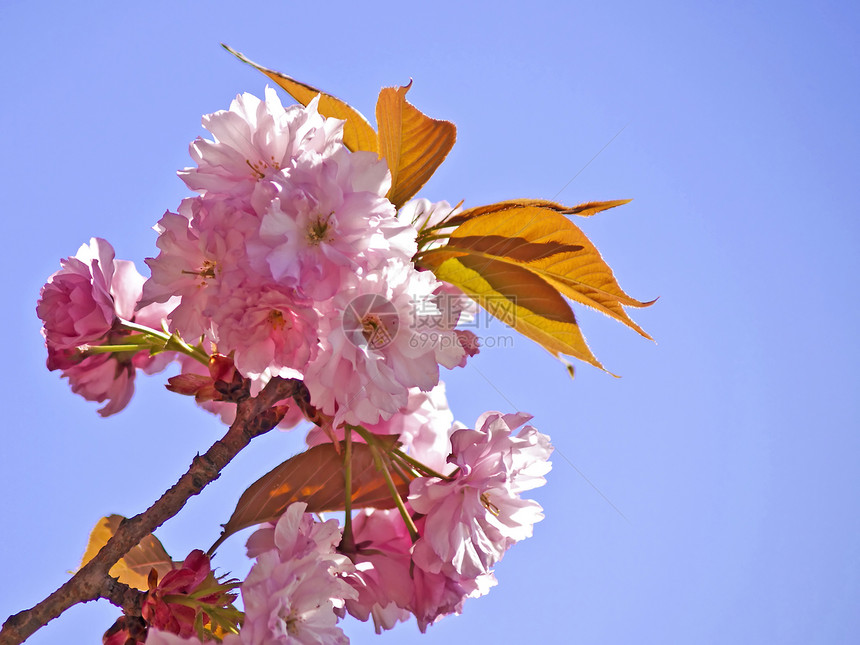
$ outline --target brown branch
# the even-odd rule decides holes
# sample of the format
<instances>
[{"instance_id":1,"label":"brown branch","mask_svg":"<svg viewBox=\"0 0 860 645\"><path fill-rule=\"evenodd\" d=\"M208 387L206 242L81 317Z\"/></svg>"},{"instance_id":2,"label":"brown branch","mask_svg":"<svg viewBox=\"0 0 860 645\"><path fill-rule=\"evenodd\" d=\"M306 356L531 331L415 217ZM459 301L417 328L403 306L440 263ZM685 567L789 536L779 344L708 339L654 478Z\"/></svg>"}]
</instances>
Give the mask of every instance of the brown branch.
<instances>
[{"instance_id":1,"label":"brown branch","mask_svg":"<svg viewBox=\"0 0 860 645\"><path fill-rule=\"evenodd\" d=\"M123 522L115 534L99 552L56 591L31 609L20 612L7 619L0 631L0 645L18 645L39 629L77 603L90 601L112 594L122 602L131 601L121 588L106 582L110 568L143 538L179 512L191 496L199 494L204 487L219 477L221 471L253 438L271 430L283 417L284 409L272 409L277 402L291 398L301 381L276 378L270 381L255 398L239 398L235 421L222 439L213 444L205 454L195 456L188 471L147 510Z\"/></svg>"},{"instance_id":2,"label":"brown branch","mask_svg":"<svg viewBox=\"0 0 860 645\"><path fill-rule=\"evenodd\" d=\"M123 610L126 615L140 616L146 592L134 588L121 582L115 578L108 576L104 582L99 595Z\"/></svg>"}]
</instances>

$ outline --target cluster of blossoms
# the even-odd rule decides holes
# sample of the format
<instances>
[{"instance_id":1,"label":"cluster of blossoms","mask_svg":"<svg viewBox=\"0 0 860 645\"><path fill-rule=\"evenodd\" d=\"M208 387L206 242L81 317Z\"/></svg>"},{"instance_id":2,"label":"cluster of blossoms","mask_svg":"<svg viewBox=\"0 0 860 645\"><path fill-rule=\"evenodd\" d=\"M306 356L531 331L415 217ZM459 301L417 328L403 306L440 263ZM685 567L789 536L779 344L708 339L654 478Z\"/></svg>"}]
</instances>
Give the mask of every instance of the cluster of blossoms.
<instances>
[{"instance_id":1,"label":"cluster of blossoms","mask_svg":"<svg viewBox=\"0 0 860 645\"><path fill-rule=\"evenodd\" d=\"M247 94L237 97L229 109L203 118L215 140L197 139L190 148L196 166L179 174L195 193L157 223L159 255L147 260L152 276L145 282L130 262L116 260L109 243L96 238L66 261L43 289L37 311L44 324L49 369L60 369L77 394L106 404L99 412L106 416L122 409L131 397L136 369L154 372L177 360L182 373L171 380L171 390L194 395L198 402L231 423L236 407L215 385L235 378L247 384L253 397L273 378L301 380L310 399L305 407L291 404L280 426L291 427L306 418L316 424L308 435L308 445L340 441L357 427L370 435L395 435L404 453L421 465L400 510L362 509L342 529L335 520L317 521L300 501L291 505L277 522L258 530L248 541L248 555L256 561L241 588L244 617L238 634L221 633L224 643L347 643L337 619L348 613L364 621L372 617L378 632L414 615L421 630L444 615L459 612L466 598L484 595L495 583L492 569L511 545L529 536L542 508L520 494L543 483L551 450L548 438L527 424L528 415L484 414L472 430L453 423L438 369L462 366L478 351L475 335L454 327L468 311L458 290L413 265L419 232L455 211L448 204L414 200L398 211L386 197L392 180L385 162L372 152L350 152L342 143L342 122L319 115L316 99L306 106L283 107L274 91L267 88L265 101ZM207 558L198 552L150 591L142 618L147 628L136 634L125 628L113 632L110 642L195 643L203 636L192 629L199 614L174 598L195 593L211 575ZM232 605L232 596L215 583L212 592L193 601Z\"/></svg>"},{"instance_id":2,"label":"cluster of blossoms","mask_svg":"<svg viewBox=\"0 0 860 645\"><path fill-rule=\"evenodd\" d=\"M153 274L143 288L142 306L167 302L179 295L179 303L168 313L169 327L184 338L210 342L222 354L231 353L237 369L251 381L253 395L272 377L303 379L315 407L333 418L333 425L375 423L392 415L407 403L409 387L429 390L439 382L439 364L449 368L465 363L466 353L453 329L458 319L438 311L443 285L429 272L414 269L417 231L410 222L401 221L387 196L391 180L385 161L368 152L350 153L342 143L342 122L320 116L315 104L284 108L273 90L268 89L265 102L247 94L237 98L229 110L210 115L203 122L216 141L197 140L190 149L198 166L179 173L198 196L185 200L176 213L166 213L157 226L160 255L147 261ZM416 314L440 321L434 343L413 341Z\"/></svg>"},{"instance_id":3,"label":"cluster of blossoms","mask_svg":"<svg viewBox=\"0 0 860 645\"><path fill-rule=\"evenodd\" d=\"M223 642L245 645L272 643L349 643L336 621L346 613L366 622L371 616L378 633L414 615L421 630L447 614L460 613L465 599L485 595L496 582L492 568L513 544L531 535L533 523L542 519L541 507L536 501L521 499L520 493L543 484L552 449L546 436L526 424L529 415L488 413L479 418L476 429L452 427L449 465L455 469L448 477L419 477L411 483L407 505L418 533L413 535L397 510L364 509L352 519L353 546L343 546L342 531L335 520L319 521L305 511L305 503L293 503L276 523L261 528L248 539L247 554L257 560L241 587L245 618L238 635ZM152 629L146 643L200 643L196 640L174 640Z\"/></svg>"}]
</instances>

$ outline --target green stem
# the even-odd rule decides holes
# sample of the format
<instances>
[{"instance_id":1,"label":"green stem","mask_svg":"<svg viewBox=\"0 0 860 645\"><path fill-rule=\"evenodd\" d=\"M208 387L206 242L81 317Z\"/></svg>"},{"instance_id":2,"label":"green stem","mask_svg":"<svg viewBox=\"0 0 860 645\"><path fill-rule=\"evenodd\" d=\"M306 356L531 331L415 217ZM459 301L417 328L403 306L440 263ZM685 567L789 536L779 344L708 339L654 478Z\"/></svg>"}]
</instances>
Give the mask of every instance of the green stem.
<instances>
[{"instance_id":1,"label":"green stem","mask_svg":"<svg viewBox=\"0 0 860 645\"><path fill-rule=\"evenodd\" d=\"M123 345L105 345L93 346L87 345L85 351L86 355L95 354L127 352L138 352L145 348L145 346L134 344L127 344Z\"/></svg>"},{"instance_id":2,"label":"green stem","mask_svg":"<svg viewBox=\"0 0 860 645\"><path fill-rule=\"evenodd\" d=\"M430 468L421 462L410 456L397 448L392 449L392 455L404 461L421 473L427 476L434 477L445 480L449 480L450 477L442 474Z\"/></svg>"},{"instance_id":3,"label":"green stem","mask_svg":"<svg viewBox=\"0 0 860 645\"><path fill-rule=\"evenodd\" d=\"M392 497L408 529L413 542L417 541L420 536L416 527L400 495L392 478L389 470L376 446L371 446L375 460L377 456L381 457L377 461L382 471Z\"/></svg>"},{"instance_id":4,"label":"green stem","mask_svg":"<svg viewBox=\"0 0 860 645\"><path fill-rule=\"evenodd\" d=\"M165 341L170 340L170 335L163 331L156 330L152 328L129 321L124 320L120 320L123 327L131 331L137 331L144 335L157 337Z\"/></svg>"},{"instance_id":5,"label":"green stem","mask_svg":"<svg viewBox=\"0 0 860 645\"><path fill-rule=\"evenodd\" d=\"M163 342L163 350L168 351L176 351L188 355L204 365L209 366L209 355L199 347L194 347L185 342L177 333L171 334L129 321L121 320L121 324L125 329L138 332L149 338L155 338Z\"/></svg>"},{"instance_id":6,"label":"green stem","mask_svg":"<svg viewBox=\"0 0 860 645\"><path fill-rule=\"evenodd\" d=\"M345 513L343 535L341 543L341 547L348 552L352 552L356 549L352 530L351 504L352 506L352 474L351 470L352 444L352 429L346 425L345 432L344 473L345 500L344 509Z\"/></svg>"},{"instance_id":7,"label":"green stem","mask_svg":"<svg viewBox=\"0 0 860 645\"><path fill-rule=\"evenodd\" d=\"M392 457L389 453L388 457L390 466L399 477L405 482L411 481L412 477L407 474L407 470L411 472L413 471L401 462L395 459L391 458Z\"/></svg>"}]
</instances>

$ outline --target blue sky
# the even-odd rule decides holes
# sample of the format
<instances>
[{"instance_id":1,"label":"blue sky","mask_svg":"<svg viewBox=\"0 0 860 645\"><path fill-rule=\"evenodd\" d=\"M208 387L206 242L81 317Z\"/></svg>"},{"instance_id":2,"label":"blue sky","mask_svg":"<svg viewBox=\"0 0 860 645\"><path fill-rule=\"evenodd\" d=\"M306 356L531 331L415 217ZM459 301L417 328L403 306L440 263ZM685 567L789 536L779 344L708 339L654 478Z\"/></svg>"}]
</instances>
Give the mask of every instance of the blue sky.
<instances>
[{"instance_id":1,"label":"blue sky","mask_svg":"<svg viewBox=\"0 0 860 645\"><path fill-rule=\"evenodd\" d=\"M548 485L534 494L546 510L533 538L514 547L497 569L499 587L421 636L412 623L380 638L354 619L343 624L353 643L855 643L860 636L860 457L857 314L860 101L859 10L849 3L434 2L432 8L411 3L166 2L77 4L7 0L0 7L6 93L0 105L3 152L0 159L7 243L0 259L7 303L2 329L6 352L0 541L5 584L0 587L1 618L36 603L61 584L80 559L91 526L106 513L136 514L153 501L222 431L215 419L162 388L164 375L141 380L135 399L123 413L104 421L47 369L34 306L42 282L90 236L104 237L145 273L143 258L155 255L153 223L188 193L174 172L190 163L186 145L200 133L200 115L225 108L238 92L262 93L266 79L219 48L224 41L253 59L325 89L371 115L379 87L415 81L409 99L428 114L456 122L459 142L421 195L476 206L512 197L555 198L565 203L632 197L634 202L581 223L632 296L659 303L632 316L658 340L655 345L596 313L580 313L591 347L617 380L583 364L572 383L551 356L521 337L510 348L487 348L469 368L446 375L454 416L469 424L486 409L529 411L557 448ZM220 480L157 533L175 558L211 543L245 485L301 447L301 436L272 432L241 455ZM77 607L32 638L33 643L97 642L118 611L102 602ZM227 542L215 564L244 576L241 536Z\"/></svg>"}]
</instances>

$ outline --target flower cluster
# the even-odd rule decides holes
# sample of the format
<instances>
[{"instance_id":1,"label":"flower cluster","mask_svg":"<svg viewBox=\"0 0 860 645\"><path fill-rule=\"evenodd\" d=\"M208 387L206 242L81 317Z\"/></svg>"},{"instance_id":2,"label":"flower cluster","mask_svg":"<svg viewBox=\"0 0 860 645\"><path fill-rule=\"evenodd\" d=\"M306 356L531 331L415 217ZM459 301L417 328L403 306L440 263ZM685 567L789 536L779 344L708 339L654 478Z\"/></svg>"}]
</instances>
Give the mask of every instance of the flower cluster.
<instances>
[{"instance_id":1,"label":"flower cluster","mask_svg":"<svg viewBox=\"0 0 860 645\"><path fill-rule=\"evenodd\" d=\"M356 585L360 592L358 600L346 602L351 614L365 621L372 614L377 631L391 628L395 622L414 614L422 631L430 624L449 613L459 613L466 598L484 595L495 583L492 568L513 544L531 535L533 524L543 518L538 502L520 498L520 493L545 483L543 477L550 469L549 456L552 450L548 438L531 426L523 426L515 436L514 431L531 418L527 415L505 415L488 413L479 418L476 429L455 428L450 438L452 451L447 461L457 468L447 477L421 477L412 481L408 502L418 535L410 535L402 517L393 511L366 510L357 517L354 525L355 541L359 548L353 556L356 563Z\"/></svg>"},{"instance_id":2,"label":"flower cluster","mask_svg":"<svg viewBox=\"0 0 860 645\"><path fill-rule=\"evenodd\" d=\"M107 404L99 412L105 416L121 410L131 398L136 369L153 372L175 359L182 373L169 379L168 390L195 397L197 403L233 423L239 400L256 395L273 379L296 379L295 395L272 408L284 429L309 419L308 444L349 456L353 440L372 455L398 508L363 508L353 515L348 493L344 525L314 518L305 501L293 501L276 521L255 531L246 548L255 563L241 586L243 616L233 605L232 586L219 584L210 571L208 556L197 550L159 582L152 579L139 616L123 616L105 637L105 643L192 644L213 637L231 645L349 642L337 622L348 613L384 631L414 615L421 631L445 615L460 612L466 599L486 594L496 582L492 569L513 544L531 535L533 524L542 518L542 507L520 494L544 483L552 450L548 438L527 424L530 415L486 413L471 430L453 421L439 369L461 367L477 352L476 336L455 326L473 311L456 287L415 266L416 252L439 246L435 228L460 209L419 199L405 204L398 213L387 197L392 181L386 162L373 152L350 152L343 143L343 122L320 115L316 98L306 106L285 107L270 88L262 100L245 93L203 121L213 138L195 140L190 149L196 165L179 173L194 195L158 221L157 257L146 259L152 275L145 281L130 262L116 260L110 244L97 238L66 260L44 287L36 310L43 322L50 369L61 369L76 393ZM345 485L342 472L331 477ZM390 472L402 479L399 490Z\"/></svg>"},{"instance_id":3,"label":"flower cluster","mask_svg":"<svg viewBox=\"0 0 860 645\"><path fill-rule=\"evenodd\" d=\"M334 419L334 424L375 423L392 415L407 403L409 388L432 389L439 381L439 364L449 368L462 364L465 354L452 328L440 329L435 345L410 343L413 316L420 301L423 315L435 314L434 293L442 287L431 272L418 272L412 262L418 230L400 221L387 197L391 178L384 160L365 152L350 153L342 144L342 122L320 116L315 99L309 105L284 108L274 91L268 88L264 102L248 94L237 97L230 109L207 116L203 121L215 140L197 139L190 148L197 165L180 173L188 186L200 194L183 202L176 213L166 213L157 226L160 255L147 261L153 276L144 284L142 307L180 297L168 315L169 327L186 339L213 344L221 354L231 354L238 370L251 381L254 394L272 377L304 379L314 406Z\"/></svg>"}]
</instances>

